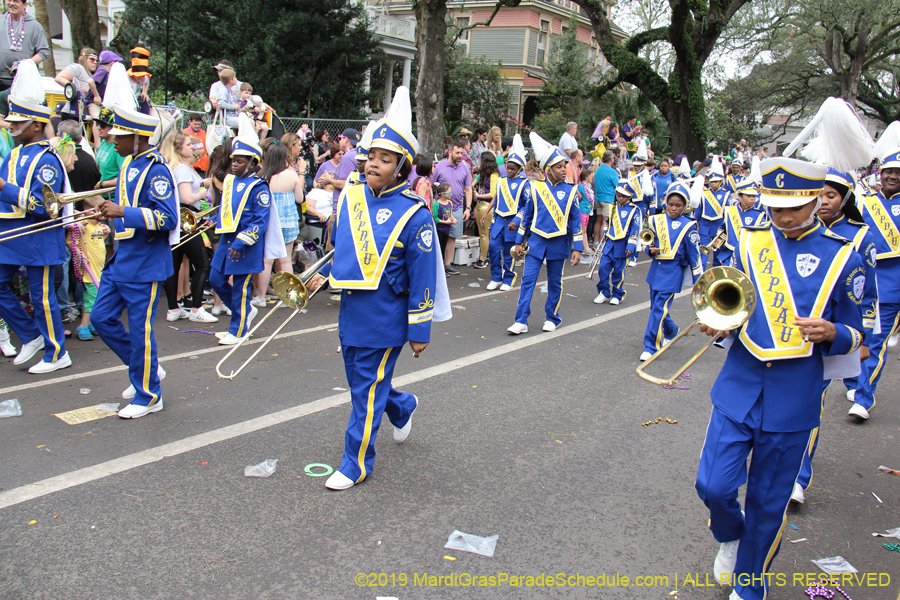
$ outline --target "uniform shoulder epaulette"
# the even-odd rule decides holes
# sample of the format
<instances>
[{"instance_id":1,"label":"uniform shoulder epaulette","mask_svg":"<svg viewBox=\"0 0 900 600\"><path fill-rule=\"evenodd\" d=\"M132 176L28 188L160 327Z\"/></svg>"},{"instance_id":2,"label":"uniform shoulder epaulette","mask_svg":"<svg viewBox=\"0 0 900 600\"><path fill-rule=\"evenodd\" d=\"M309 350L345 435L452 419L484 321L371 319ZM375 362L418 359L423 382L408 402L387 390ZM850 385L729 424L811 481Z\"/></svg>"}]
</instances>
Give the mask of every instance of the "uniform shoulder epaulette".
<instances>
[{"instance_id":1,"label":"uniform shoulder epaulette","mask_svg":"<svg viewBox=\"0 0 900 600\"><path fill-rule=\"evenodd\" d=\"M410 199L421 203L427 207L425 203L425 199L410 190L405 190L400 193Z\"/></svg>"},{"instance_id":2,"label":"uniform shoulder epaulette","mask_svg":"<svg viewBox=\"0 0 900 600\"><path fill-rule=\"evenodd\" d=\"M823 236L833 239L840 242L844 244L849 244L853 242L850 240L833 232L832 230L825 228L822 232Z\"/></svg>"},{"instance_id":3,"label":"uniform shoulder epaulette","mask_svg":"<svg viewBox=\"0 0 900 600\"><path fill-rule=\"evenodd\" d=\"M863 222L858 221L848 218L846 222L855 226L860 227L866 226L867 225Z\"/></svg>"}]
</instances>

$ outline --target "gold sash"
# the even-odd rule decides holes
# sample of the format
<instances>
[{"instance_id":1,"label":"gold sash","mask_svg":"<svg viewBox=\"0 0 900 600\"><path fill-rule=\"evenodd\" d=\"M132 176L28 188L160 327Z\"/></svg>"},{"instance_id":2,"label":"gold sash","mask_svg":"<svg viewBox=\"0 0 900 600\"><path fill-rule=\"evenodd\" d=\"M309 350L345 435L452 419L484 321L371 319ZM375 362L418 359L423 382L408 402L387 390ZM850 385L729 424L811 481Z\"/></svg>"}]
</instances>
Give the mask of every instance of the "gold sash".
<instances>
[{"instance_id":1,"label":"gold sash","mask_svg":"<svg viewBox=\"0 0 900 600\"><path fill-rule=\"evenodd\" d=\"M139 198L146 177L153 163L152 161L149 162L143 172L140 173L138 181L134 189L134 203L132 203L127 191L127 183L128 169L133 160L133 156L130 155L125 158L119 172L118 181L118 198L120 206L136 208L139 207ZM116 232L115 239L119 240L132 238L135 232L134 228L126 228L121 232Z\"/></svg>"},{"instance_id":2,"label":"gold sash","mask_svg":"<svg viewBox=\"0 0 900 600\"><path fill-rule=\"evenodd\" d=\"M863 204L871 216L875 224L874 229L880 233L890 248L890 252L880 253L877 254L877 258L888 258L900 256L900 232L894 222L889 210L886 208L878 196L874 194L864 197Z\"/></svg>"},{"instance_id":3,"label":"gold sash","mask_svg":"<svg viewBox=\"0 0 900 600\"><path fill-rule=\"evenodd\" d=\"M632 205L628 204L623 207L616 203L612 206L610 218L612 231L612 235L608 236L611 240L619 240L624 238L627 233L628 227L634 214ZM621 222L620 209L628 207L629 213L625 223Z\"/></svg>"},{"instance_id":4,"label":"gold sash","mask_svg":"<svg viewBox=\"0 0 900 600\"><path fill-rule=\"evenodd\" d=\"M806 341L793 323L798 316L788 276L772 229L761 230L747 230L749 234L740 236L741 254L745 267L755 280L757 292L760 296L757 310L762 310L775 348L763 348L751 339L747 332L747 324L741 329L740 337L747 349L759 359L781 359L811 356L814 342ZM829 266L810 313L804 317L814 318L820 317L842 270L853 250L852 245L848 244L839 250Z\"/></svg>"},{"instance_id":5,"label":"gold sash","mask_svg":"<svg viewBox=\"0 0 900 600\"><path fill-rule=\"evenodd\" d=\"M667 215L663 214L654 215L651 219L656 236L658 245L660 252L657 256L658 259L664 259L669 260L673 259L682 242L684 237L694 224L693 222L682 224L682 228L673 241L670 234L670 228L667 222Z\"/></svg>"},{"instance_id":6,"label":"gold sash","mask_svg":"<svg viewBox=\"0 0 900 600\"><path fill-rule=\"evenodd\" d=\"M704 193L704 197L707 203L714 209L715 215L714 217L707 217L705 214L702 216L708 220L716 220L722 216L722 207L718 200L711 190L707 189Z\"/></svg>"},{"instance_id":7,"label":"gold sash","mask_svg":"<svg viewBox=\"0 0 900 600\"><path fill-rule=\"evenodd\" d=\"M497 202L495 213L504 217L514 215L518 207L509 185L509 181L507 177L500 177L498 190L501 202Z\"/></svg>"},{"instance_id":8,"label":"gold sash","mask_svg":"<svg viewBox=\"0 0 900 600\"><path fill-rule=\"evenodd\" d=\"M240 218L244 209L251 190L261 179L255 179L248 183L240 199L236 214L232 209L234 194L234 182L236 178L233 174L228 174L223 183L223 191L219 214L220 218L219 227L216 228L216 233L233 233L237 228L240 222Z\"/></svg>"},{"instance_id":9,"label":"gold sash","mask_svg":"<svg viewBox=\"0 0 900 600\"><path fill-rule=\"evenodd\" d=\"M567 231L567 221L572 204L571 200L576 190L574 187L567 199L565 214L561 209L553 197L547 184L543 182L532 182L533 188L551 216L557 229L555 232L547 232L541 231L535 226L537 223L537 207L535 207L535 214L532 226L532 229L542 234L546 237L555 237L560 235L564 235Z\"/></svg>"}]
</instances>

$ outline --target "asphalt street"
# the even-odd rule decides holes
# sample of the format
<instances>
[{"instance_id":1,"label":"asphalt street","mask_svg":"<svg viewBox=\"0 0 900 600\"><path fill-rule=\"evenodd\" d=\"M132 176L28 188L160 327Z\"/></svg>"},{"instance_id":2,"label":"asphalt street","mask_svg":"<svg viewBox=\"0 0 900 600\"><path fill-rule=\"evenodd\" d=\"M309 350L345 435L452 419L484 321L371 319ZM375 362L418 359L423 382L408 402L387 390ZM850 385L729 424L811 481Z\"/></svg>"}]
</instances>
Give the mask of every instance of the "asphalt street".
<instances>
[{"instance_id":1,"label":"asphalt street","mask_svg":"<svg viewBox=\"0 0 900 600\"><path fill-rule=\"evenodd\" d=\"M486 292L489 271L466 268L449 280L454 318L432 327L432 342L418 360L407 347L397 364L395 385L420 397L409 440L397 446L385 421L377 441L375 471L364 483L339 493L324 489L324 478L306 474L307 464L339 465L350 402L336 328L339 303L320 293L234 382L218 379L214 368L225 352L210 334L185 330L225 331L227 324L166 323L164 300L155 323L161 362L169 374L163 382L164 410L133 421L110 417L69 426L54 414L121 400L128 373L102 341L66 341L75 365L47 376L36 376L0 357L0 400L19 399L24 415L0 421L0 599L206 599L545 598L727 600L730 590L713 583L712 566L718 546L707 528L708 513L694 490L696 469L710 411L709 392L724 359L725 351L710 349L675 390L652 385L634 375L648 313L647 263L628 270L626 300L619 306L592 304L596 292L584 266L566 267L561 327L554 333L540 332L546 295L535 291L529 333L516 337L504 331L513 321L518 292ZM805 599L806 579L822 573L812 560L841 555L875 586L848 582L842 588L854 600L900 600L900 554L881 546L898 540L871 536L900 525L900 477L879 471L880 464L900 470L897 353L888 359L872 418L863 424L848 416L843 385L833 382L827 397L813 483L802 508L790 508L783 546L773 568L786 582L772 587L767 600ZM454 530L480 536L498 536L493 558L443 547ZM663 373L684 361L705 340L692 336L656 366ZM277 458L277 471L270 478L246 478L244 467ZM675 300L673 316L681 327L693 320L687 296ZM281 308L253 338L260 342L290 312ZM606 586L581 585L577 575L605 579ZM529 576L535 586L513 586L509 578ZM235 357L235 365L259 346L250 345Z\"/></svg>"}]
</instances>

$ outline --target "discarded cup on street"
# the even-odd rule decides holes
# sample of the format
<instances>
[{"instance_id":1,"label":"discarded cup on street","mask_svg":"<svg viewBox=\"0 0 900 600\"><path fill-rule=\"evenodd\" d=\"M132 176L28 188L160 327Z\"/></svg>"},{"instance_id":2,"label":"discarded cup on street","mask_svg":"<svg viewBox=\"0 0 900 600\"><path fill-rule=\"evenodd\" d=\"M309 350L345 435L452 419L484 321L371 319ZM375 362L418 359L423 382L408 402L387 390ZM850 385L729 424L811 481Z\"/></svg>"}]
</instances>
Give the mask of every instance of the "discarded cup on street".
<instances>
[{"instance_id":1,"label":"discarded cup on street","mask_svg":"<svg viewBox=\"0 0 900 600\"><path fill-rule=\"evenodd\" d=\"M244 473L245 477L259 477L266 478L275 473L278 459L266 459L266 460L256 465L245 467Z\"/></svg>"},{"instance_id":2,"label":"discarded cup on street","mask_svg":"<svg viewBox=\"0 0 900 600\"><path fill-rule=\"evenodd\" d=\"M119 410L120 403L102 403L96 406L96 411L103 413L117 413Z\"/></svg>"},{"instance_id":3,"label":"discarded cup on street","mask_svg":"<svg viewBox=\"0 0 900 600\"><path fill-rule=\"evenodd\" d=\"M20 416L22 415L21 405L17 399L11 399L1 402L0 403L0 418Z\"/></svg>"},{"instance_id":4,"label":"discarded cup on street","mask_svg":"<svg viewBox=\"0 0 900 600\"><path fill-rule=\"evenodd\" d=\"M482 537L462 532L458 530L454 530L444 547L448 549L454 549L474 553L488 557L493 557L497 541L499 536L495 535L487 537Z\"/></svg>"},{"instance_id":5,"label":"discarded cup on street","mask_svg":"<svg viewBox=\"0 0 900 600\"><path fill-rule=\"evenodd\" d=\"M79 392L80 392L81 395L87 395L91 393L91 388L80 388Z\"/></svg>"},{"instance_id":6,"label":"discarded cup on street","mask_svg":"<svg viewBox=\"0 0 900 600\"><path fill-rule=\"evenodd\" d=\"M832 557L811 561L819 567L823 571L830 574L837 573L858 573L858 570L854 567L845 559L841 555Z\"/></svg>"}]
</instances>

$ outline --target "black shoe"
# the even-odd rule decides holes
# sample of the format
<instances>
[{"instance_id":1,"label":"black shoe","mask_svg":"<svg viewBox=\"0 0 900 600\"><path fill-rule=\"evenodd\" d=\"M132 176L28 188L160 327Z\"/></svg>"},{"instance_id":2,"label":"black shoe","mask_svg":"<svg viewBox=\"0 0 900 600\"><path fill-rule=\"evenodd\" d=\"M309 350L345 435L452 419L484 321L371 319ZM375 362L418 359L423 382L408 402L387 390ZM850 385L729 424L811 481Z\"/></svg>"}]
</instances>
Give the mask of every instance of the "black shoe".
<instances>
[{"instance_id":1,"label":"black shoe","mask_svg":"<svg viewBox=\"0 0 900 600\"><path fill-rule=\"evenodd\" d=\"M446 266L445 269L445 273L448 275L457 275L461 273L453 267L451 266Z\"/></svg>"},{"instance_id":2,"label":"black shoe","mask_svg":"<svg viewBox=\"0 0 900 600\"><path fill-rule=\"evenodd\" d=\"M488 265L487 261L479 260L474 263L474 268L481 269L486 268Z\"/></svg>"}]
</instances>

